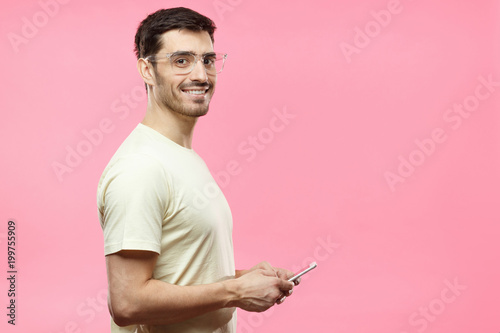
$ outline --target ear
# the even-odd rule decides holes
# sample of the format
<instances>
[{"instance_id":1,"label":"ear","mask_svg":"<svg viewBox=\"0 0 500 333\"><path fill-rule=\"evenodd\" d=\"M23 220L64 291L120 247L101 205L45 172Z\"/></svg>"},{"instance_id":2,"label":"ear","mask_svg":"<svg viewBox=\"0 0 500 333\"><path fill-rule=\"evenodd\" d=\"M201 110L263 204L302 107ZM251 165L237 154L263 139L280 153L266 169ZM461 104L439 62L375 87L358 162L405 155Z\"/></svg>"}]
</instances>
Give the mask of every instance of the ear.
<instances>
[{"instance_id":1,"label":"ear","mask_svg":"<svg viewBox=\"0 0 500 333\"><path fill-rule=\"evenodd\" d=\"M142 78L145 83L149 85L154 86L156 82L156 79L154 75L154 70L152 66L153 66L150 62L142 58L139 58L137 62L137 67L138 71Z\"/></svg>"}]
</instances>

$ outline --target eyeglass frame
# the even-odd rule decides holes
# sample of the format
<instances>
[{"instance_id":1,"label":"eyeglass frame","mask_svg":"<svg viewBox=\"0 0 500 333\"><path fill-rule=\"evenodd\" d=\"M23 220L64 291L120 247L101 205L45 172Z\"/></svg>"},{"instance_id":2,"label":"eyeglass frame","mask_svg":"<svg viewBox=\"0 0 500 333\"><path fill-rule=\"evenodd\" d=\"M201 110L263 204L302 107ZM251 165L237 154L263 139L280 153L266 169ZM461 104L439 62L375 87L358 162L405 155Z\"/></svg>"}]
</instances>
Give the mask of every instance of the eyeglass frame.
<instances>
[{"instance_id":1,"label":"eyeglass frame","mask_svg":"<svg viewBox=\"0 0 500 333\"><path fill-rule=\"evenodd\" d=\"M196 65L197 61L204 60L206 56L213 56L213 55L222 57L222 65L220 71L216 72L213 74L208 72L204 64L203 66L207 75L213 75L220 74L224 68L225 62L227 58L227 54L218 52L210 52L203 54L199 55L192 52L186 51L177 51L170 53L164 53L157 55L152 55L148 56L144 59L152 62L158 60L155 58L164 56L166 58L170 61L170 65L173 66L175 65L169 59L174 55L184 55L182 54L194 56L196 61L193 64L191 68L188 72L184 73L179 73L179 75L185 75L191 73Z\"/></svg>"}]
</instances>

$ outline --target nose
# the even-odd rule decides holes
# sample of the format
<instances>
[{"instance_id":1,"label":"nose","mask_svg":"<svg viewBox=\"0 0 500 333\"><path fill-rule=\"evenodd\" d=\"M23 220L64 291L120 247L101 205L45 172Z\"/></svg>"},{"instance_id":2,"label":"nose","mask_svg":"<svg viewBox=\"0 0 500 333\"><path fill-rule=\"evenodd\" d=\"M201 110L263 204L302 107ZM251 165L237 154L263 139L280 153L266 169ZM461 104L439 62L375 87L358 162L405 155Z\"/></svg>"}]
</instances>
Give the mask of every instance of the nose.
<instances>
[{"instance_id":1,"label":"nose","mask_svg":"<svg viewBox=\"0 0 500 333\"><path fill-rule=\"evenodd\" d=\"M190 74L190 79L193 81L199 81L204 82L208 81L208 78L205 67L202 62L204 60L198 58L194 65L194 67Z\"/></svg>"}]
</instances>

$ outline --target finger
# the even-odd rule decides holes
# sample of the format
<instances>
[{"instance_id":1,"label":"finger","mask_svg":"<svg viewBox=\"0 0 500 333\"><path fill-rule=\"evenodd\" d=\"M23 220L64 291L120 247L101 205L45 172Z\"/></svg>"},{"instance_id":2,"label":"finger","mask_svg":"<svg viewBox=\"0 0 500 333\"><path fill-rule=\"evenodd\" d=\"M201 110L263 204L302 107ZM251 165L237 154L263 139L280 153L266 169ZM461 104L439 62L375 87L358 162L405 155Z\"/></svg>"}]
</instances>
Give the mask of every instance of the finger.
<instances>
[{"instance_id":1,"label":"finger","mask_svg":"<svg viewBox=\"0 0 500 333\"><path fill-rule=\"evenodd\" d=\"M280 268L276 268L276 269L278 273L278 277L280 277L282 279L287 280L294 276L294 273L288 270Z\"/></svg>"},{"instance_id":2,"label":"finger","mask_svg":"<svg viewBox=\"0 0 500 333\"><path fill-rule=\"evenodd\" d=\"M300 276L298 279L294 280L294 284L297 285L299 285L301 281L301 280Z\"/></svg>"},{"instance_id":3,"label":"finger","mask_svg":"<svg viewBox=\"0 0 500 333\"><path fill-rule=\"evenodd\" d=\"M261 270L259 270L263 275L272 277L276 277L276 273L272 270L259 269Z\"/></svg>"},{"instance_id":4,"label":"finger","mask_svg":"<svg viewBox=\"0 0 500 333\"><path fill-rule=\"evenodd\" d=\"M286 280L280 280L280 290L284 292L286 294L288 294L289 291L292 290L295 285L293 285L295 284Z\"/></svg>"},{"instance_id":5,"label":"finger","mask_svg":"<svg viewBox=\"0 0 500 333\"><path fill-rule=\"evenodd\" d=\"M258 267L263 269L266 270L273 270L274 272L274 269L272 265L268 262L266 261L264 261L260 263L259 262Z\"/></svg>"},{"instance_id":6,"label":"finger","mask_svg":"<svg viewBox=\"0 0 500 333\"><path fill-rule=\"evenodd\" d=\"M277 303L278 305L284 302L287 297L288 296L284 296L280 298L276 301L276 305Z\"/></svg>"}]
</instances>

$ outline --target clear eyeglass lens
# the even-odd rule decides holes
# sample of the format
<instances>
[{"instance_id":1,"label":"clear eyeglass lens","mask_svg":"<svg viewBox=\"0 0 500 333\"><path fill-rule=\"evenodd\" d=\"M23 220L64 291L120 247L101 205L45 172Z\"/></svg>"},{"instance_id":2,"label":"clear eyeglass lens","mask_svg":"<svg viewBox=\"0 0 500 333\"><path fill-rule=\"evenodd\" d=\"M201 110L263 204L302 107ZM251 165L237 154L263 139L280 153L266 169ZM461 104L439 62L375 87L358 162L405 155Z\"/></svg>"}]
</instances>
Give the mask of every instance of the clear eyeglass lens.
<instances>
[{"instance_id":1,"label":"clear eyeglass lens","mask_svg":"<svg viewBox=\"0 0 500 333\"><path fill-rule=\"evenodd\" d=\"M170 61L173 68L178 74L183 74L191 72L198 59L195 55L188 53L181 53L179 54L174 54L170 57ZM224 55L214 54L216 55L209 55L201 56L201 60L208 74L214 74L218 73L222 70L224 62Z\"/></svg>"}]
</instances>

